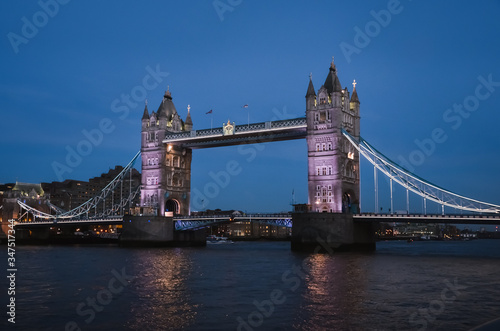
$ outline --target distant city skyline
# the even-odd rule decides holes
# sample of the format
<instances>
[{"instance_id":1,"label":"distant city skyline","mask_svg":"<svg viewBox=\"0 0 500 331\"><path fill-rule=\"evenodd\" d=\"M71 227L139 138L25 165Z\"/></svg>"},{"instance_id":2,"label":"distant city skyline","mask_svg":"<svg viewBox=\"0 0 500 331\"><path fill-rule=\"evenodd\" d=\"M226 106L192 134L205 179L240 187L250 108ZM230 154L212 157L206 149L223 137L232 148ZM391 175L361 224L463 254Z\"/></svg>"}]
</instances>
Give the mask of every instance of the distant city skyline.
<instances>
[{"instance_id":1,"label":"distant city skyline","mask_svg":"<svg viewBox=\"0 0 500 331\"><path fill-rule=\"evenodd\" d=\"M0 80L0 103L2 110L2 126L0 182L48 182L67 179L86 180L106 172L118 164L125 166L140 148L141 119L146 98L151 111L157 109L168 87L180 117L185 118L189 104L195 130L216 127L229 120L238 124L304 116L306 92L310 73L316 90L323 84L333 55L341 84L351 89L355 78L360 101L361 135L387 156L435 184L468 197L499 204L500 164L498 121L500 117L499 27L500 2L467 3L451 7L446 1L429 4L411 1L392 1L332 4L275 2L271 3L242 2L235 6L219 7L217 2L186 3L151 1L144 3L125 1L118 7L109 3L87 4L76 2L42 1L43 6L36 2L3 4L1 13L2 51L4 58ZM210 174L223 170L230 161L236 161L243 170L205 207L260 212L289 210L293 191L296 203L307 202L307 151L304 140L193 151L191 190L203 188L210 179ZM361 162L361 204L364 211L374 210L373 169L367 162ZM388 183L379 175L379 206L388 211ZM395 210L404 210L406 206L403 189L395 188ZM420 210L421 200L412 197L410 208Z\"/></svg>"}]
</instances>

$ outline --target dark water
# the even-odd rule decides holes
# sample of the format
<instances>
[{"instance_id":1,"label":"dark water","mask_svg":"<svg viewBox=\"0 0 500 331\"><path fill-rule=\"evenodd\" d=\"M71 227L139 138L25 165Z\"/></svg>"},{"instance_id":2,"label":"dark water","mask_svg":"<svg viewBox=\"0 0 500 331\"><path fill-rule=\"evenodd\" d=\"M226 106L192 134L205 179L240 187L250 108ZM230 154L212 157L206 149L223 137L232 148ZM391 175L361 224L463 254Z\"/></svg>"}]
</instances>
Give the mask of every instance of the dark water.
<instances>
[{"instance_id":1,"label":"dark water","mask_svg":"<svg viewBox=\"0 0 500 331\"><path fill-rule=\"evenodd\" d=\"M500 240L477 240L464 242L380 242L376 254L309 255L292 253L288 242L245 242L228 245L210 245L205 248L133 249L110 246L52 246L18 247L16 253L18 269L16 299L17 305L16 330L63 330L77 325L81 330L233 330L330 330L466 330L500 316ZM4 277L1 282L2 306L7 305L6 284ZM12 329L4 311L0 326L4 329Z\"/></svg>"}]
</instances>

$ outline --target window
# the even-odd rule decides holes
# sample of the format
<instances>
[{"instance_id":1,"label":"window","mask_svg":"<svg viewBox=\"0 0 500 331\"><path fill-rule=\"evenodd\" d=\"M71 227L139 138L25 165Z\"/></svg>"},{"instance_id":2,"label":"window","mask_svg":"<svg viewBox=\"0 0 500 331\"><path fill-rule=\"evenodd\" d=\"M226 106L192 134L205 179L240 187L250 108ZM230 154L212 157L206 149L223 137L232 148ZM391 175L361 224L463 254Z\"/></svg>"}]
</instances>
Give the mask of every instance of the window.
<instances>
[{"instance_id":1,"label":"window","mask_svg":"<svg viewBox=\"0 0 500 331\"><path fill-rule=\"evenodd\" d=\"M328 150L331 151L332 149L332 144L330 141L327 146L328 146Z\"/></svg>"},{"instance_id":2,"label":"window","mask_svg":"<svg viewBox=\"0 0 500 331\"><path fill-rule=\"evenodd\" d=\"M320 167L317 167L317 175L320 175Z\"/></svg>"},{"instance_id":3,"label":"window","mask_svg":"<svg viewBox=\"0 0 500 331\"><path fill-rule=\"evenodd\" d=\"M325 167L323 167L322 172L323 175L326 175L327 173L327 168Z\"/></svg>"},{"instance_id":4,"label":"window","mask_svg":"<svg viewBox=\"0 0 500 331\"><path fill-rule=\"evenodd\" d=\"M320 185L317 185L317 191L319 191L321 189Z\"/></svg>"},{"instance_id":5,"label":"window","mask_svg":"<svg viewBox=\"0 0 500 331\"><path fill-rule=\"evenodd\" d=\"M326 145L324 142L322 145L322 150L325 151L326 151Z\"/></svg>"},{"instance_id":6,"label":"window","mask_svg":"<svg viewBox=\"0 0 500 331\"><path fill-rule=\"evenodd\" d=\"M326 112L321 112L320 115L320 121L322 121L322 122L326 120Z\"/></svg>"},{"instance_id":7,"label":"window","mask_svg":"<svg viewBox=\"0 0 500 331\"><path fill-rule=\"evenodd\" d=\"M332 190L332 185L328 185L328 190Z\"/></svg>"},{"instance_id":8,"label":"window","mask_svg":"<svg viewBox=\"0 0 500 331\"><path fill-rule=\"evenodd\" d=\"M318 142L316 145L316 150L317 152L320 151L320 145Z\"/></svg>"}]
</instances>

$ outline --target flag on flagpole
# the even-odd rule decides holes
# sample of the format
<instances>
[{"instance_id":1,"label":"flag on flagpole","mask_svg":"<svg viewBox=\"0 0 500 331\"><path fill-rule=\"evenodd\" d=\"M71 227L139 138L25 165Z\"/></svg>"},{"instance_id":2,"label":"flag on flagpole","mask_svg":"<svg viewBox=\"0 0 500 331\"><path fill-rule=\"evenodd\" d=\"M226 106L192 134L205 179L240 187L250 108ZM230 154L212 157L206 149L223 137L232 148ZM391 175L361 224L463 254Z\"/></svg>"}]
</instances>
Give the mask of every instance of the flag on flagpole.
<instances>
[{"instance_id":1,"label":"flag on flagpole","mask_svg":"<svg viewBox=\"0 0 500 331\"><path fill-rule=\"evenodd\" d=\"M206 112L206 114L210 114L214 111L211 109L210 111Z\"/></svg>"},{"instance_id":2,"label":"flag on flagpole","mask_svg":"<svg viewBox=\"0 0 500 331\"><path fill-rule=\"evenodd\" d=\"M242 106L242 108L248 108L248 104L244 104L246 105Z\"/></svg>"}]
</instances>

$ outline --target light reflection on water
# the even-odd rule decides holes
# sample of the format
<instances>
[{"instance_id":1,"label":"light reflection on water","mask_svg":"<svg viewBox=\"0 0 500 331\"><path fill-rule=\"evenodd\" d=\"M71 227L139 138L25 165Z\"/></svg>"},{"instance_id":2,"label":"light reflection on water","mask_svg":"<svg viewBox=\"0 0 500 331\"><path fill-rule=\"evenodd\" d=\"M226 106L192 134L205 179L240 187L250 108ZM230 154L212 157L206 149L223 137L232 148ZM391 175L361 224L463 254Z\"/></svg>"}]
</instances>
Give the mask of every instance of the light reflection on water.
<instances>
[{"instance_id":1,"label":"light reflection on water","mask_svg":"<svg viewBox=\"0 0 500 331\"><path fill-rule=\"evenodd\" d=\"M137 298L131 300L129 312L134 318L127 321L126 327L135 330L142 329L151 330L166 327L174 329L181 329L192 323L196 314L196 306L190 303L189 291L186 287L185 278L190 275L192 262L189 255L184 253L181 249L174 249L167 252L155 249L140 255L130 261L130 274L137 275L133 285L133 289Z\"/></svg>"},{"instance_id":2,"label":"light reflection on water","mask_svg":"<svg viewBox=\"0 0 500 331\"><path fill-rule=\"evenodd\" d=\"M331 256L327 255L315 255L307 258L308 272L306 277L304 299L301 305L301 321L293 326L298 329L307 330L317 330L322 328L335 329L346 329L351 327L350 323L351 317L361 313L362 308L361 304L364 300L366 281L362 269L359 265L362 261L354 256L348 255Z\"/></svg>"},{"instance_id":3,"label":"light reflection on water","mask_svg":"<svg viewBox=\"0 0 500 331\"><path fill-rule=\"evenodd\" d=\"M425 324L427 330L453 329L465 331L500 315L500 240L478 240L469 242L396 242L378 243L377 253L368 254L346 253L332 255L311 255L292 253L287 242L250 242L211 246L205 248L135 249L106 246L97 247L59 246L39 247L33 246L19 247L17 251L18 273L16 297L17 307L17 327L21 330L62 330L68 322L73 321L83 330L235 330L242 320L250 328L257 330L417 330ZM107 288L114 271L123 269L134 278L88 323L76 310L78 305ZM447 281L461 286L455 299L440 306L430 306L432 302L439 302ZM279 291L283 300L271 308L267 305L273 291ZM434 312L422 321L420 310L434 308ZM3 289L6 284L4 278L0 283ZM259 311L259 304L266 313Z\"/></svg>"}]
</instances>

